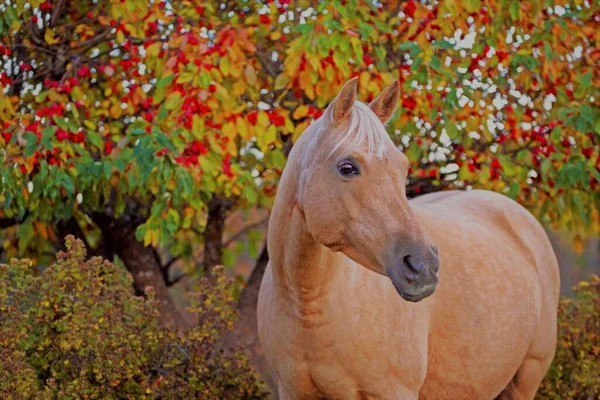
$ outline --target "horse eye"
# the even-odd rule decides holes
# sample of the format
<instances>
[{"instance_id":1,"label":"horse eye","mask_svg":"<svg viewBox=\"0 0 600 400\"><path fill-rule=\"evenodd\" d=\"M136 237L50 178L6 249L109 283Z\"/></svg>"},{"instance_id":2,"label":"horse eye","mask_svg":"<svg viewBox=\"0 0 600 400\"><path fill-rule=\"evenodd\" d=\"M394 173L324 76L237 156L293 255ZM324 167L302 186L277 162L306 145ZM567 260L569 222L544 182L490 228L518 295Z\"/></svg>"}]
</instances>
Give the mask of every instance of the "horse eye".
<instances>
[{"instance_id":1,"label":"horse eye","mask_svg":"<svg viewBox=\"0 0 600 400\"><path fill-rule=\"evenodd\" d=\"M338 166L339 173L342 175L347 176L352 175L356 175L358 174L358 170L355 165L349 162L344 162Z\"/></svg>"}]
</instances>

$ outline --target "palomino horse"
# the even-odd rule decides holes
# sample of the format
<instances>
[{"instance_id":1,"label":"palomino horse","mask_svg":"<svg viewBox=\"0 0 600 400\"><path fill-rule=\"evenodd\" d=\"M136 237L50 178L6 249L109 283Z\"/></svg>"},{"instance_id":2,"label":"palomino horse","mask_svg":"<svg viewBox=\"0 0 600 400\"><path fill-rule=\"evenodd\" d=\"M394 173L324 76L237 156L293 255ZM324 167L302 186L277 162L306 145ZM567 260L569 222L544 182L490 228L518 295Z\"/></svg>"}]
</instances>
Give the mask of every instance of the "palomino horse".
<instances>
[{"instance_id":1,"label":"palomino horse","mask_svg":"<svg viewBox=\"0 0 600 400\"><path fill-rule=\"evenodd\" d=\"M559 270L554 252L542 227L525 209L505 196L485 191L451 191L428 195L407 202L405 191L408 161L387 136L384 125L397 108L399 86L396 81L368 106L356 101L356 79L348 82L321 118L311 125L294 146L279 185L268 232L269 265L263 279L258 306L259 336L267 358L279 381L280 399L495 399L532 399L555 354L559 289Z\"/></svg>"}]
</instances>

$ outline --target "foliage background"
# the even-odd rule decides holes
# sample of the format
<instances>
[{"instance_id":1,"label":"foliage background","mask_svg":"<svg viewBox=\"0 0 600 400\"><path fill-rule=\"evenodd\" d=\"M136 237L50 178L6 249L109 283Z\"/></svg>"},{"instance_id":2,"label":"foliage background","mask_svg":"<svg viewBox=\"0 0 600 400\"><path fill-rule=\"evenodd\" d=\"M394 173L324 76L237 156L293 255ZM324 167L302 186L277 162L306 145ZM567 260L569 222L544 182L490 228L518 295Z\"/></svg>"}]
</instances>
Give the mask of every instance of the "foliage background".
<instances>
[{"instance_id":1,"label":"foliage background","mask_svg":"<svg viewBox=\"0 0 600 400\"><path fill-rule=\"evenodd\" d=\"M192 310L199 315L200 324L187 332L168 330L157 325L158 315L153 293L146 299L132 295L132 277L123 270L97 257L87 260L84 244L70 236L66 240L67 252L58 253L56 263L44 270L40 276L35 276L36 267L28 260L14 261L9 265L0 266L0 397L8 400L74 398L100 399L189 398L218 399L263 399L266 393L255 376L246 357L240 353L224 357L218 350L218 340L233 324L235 318L231 289L220 270L216 271L215 284L204 281L193 300Z\"/></svg>"}]
</instances>

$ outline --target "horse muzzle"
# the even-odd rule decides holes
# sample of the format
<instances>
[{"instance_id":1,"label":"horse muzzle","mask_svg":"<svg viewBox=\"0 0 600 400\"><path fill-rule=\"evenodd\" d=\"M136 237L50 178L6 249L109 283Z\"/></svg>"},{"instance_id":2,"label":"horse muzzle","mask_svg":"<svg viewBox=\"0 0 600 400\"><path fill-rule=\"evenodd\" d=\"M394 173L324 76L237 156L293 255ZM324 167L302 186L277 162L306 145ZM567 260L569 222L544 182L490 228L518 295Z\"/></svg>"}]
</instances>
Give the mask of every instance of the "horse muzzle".
<instances>
[{"instance_id":1,"label":"horse muzzle","mask_svg":"<svg viewBox=\"0 0 600 400\"><path fill-rule=\"evenodd\" d=\"M427 256L421 256L405 255L399 260L385 268L386 273L392 282L399 295L406 301L417 302L433 294L437 286L439 279L439 258L436 251L432 250Z\"/></svg>"}]
</instances>

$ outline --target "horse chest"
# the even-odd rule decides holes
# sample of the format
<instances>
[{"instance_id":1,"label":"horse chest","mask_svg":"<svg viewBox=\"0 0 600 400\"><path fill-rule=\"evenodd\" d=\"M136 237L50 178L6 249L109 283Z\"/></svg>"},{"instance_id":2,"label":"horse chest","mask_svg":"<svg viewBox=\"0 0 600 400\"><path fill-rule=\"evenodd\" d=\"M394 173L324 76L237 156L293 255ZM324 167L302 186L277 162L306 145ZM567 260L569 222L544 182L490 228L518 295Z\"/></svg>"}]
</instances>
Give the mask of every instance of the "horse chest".
<instances>
[{"instance_id":1,"label":"horse chest","mask_svg":"<svg viewBox=\"0 0 600 400\"><path fill-rule=\"evenodd\" d=\"M355 357L358 350L360 354L360 344L341 340L335 333L334 329L326 324L317 328L288 331L289 357L285 362L279 363L277 368L280 377L288 389L298 398L333 398L356 399L368 398L363 395L371 385L372 380L368 375L376 370L373 365L369 366L369 362Z\"/></svg>"},{"instance_id":2,"label":"horse chest","mask_svg":"<svg viewBox=\"0 0 600 400\"><path fill-rule=\"evenodd\" d=\"M400 329L388 329L389 316L376 309L367 314L350 306L356 304L338 300L332 308L325 307L307 314L289 313L290 305L283 304L271 308L271 327L264 342L267 355L273 354L274 368L284 385L298 398L341 398L348 399L387 398L386 394L381 392L382 388L393 389L393 393L411 388L418 388L424 379L426 366L425 349L426 344L423 339L407 343L407 334Z\"/></svg>"}]
</instances>

